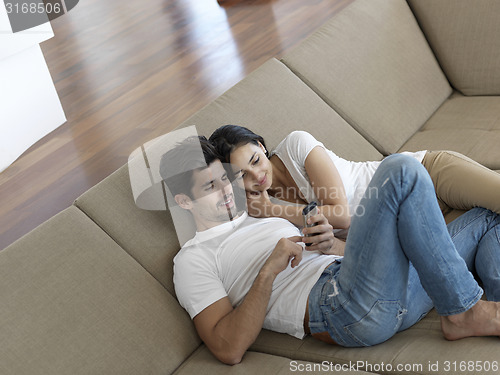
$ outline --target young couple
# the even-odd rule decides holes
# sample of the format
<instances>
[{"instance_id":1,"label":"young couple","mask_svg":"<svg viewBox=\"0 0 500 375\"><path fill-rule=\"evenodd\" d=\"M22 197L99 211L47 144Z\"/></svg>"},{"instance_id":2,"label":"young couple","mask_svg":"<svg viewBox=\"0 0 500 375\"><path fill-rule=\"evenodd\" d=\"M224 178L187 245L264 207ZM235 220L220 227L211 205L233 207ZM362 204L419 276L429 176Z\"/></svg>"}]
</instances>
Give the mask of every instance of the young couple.
<instances>
[{"instance_id":1,"label":"young couple","mask_svg":"<svg viewBox=\"0 0 500 375\"><path fill-rule=\"evenodd\" d=\"M463 157L454 154L392 155L380 163L351 163L338 158L305 132L293 132L268 159L263 139L241 137L252 132L240 127L227 126L219 129L207 140L202 137L189 138L166 153L160 163L161 176L171 176L165 181L177 204L192 213L197 229L195 237L184 245L174 261L174 281L178 300L191 316L201 338L216 357L227 364L238 363L263 327L302 338L307 333L320 340L349 347L374 345L415 324L434 306L440 315L443 335L451 340L472 336L500 336L500 276L500 215L484 208L473 208L446 227L436 196L449 207L466 208L483 205L498 212L498 199L488 192L488 201L477 201L484 196L468 198L460 189L446 182L448 171L435 172L441 178L434 183L418 158L423 156L431 172L445 158L452 170L462 163L475 178L484 178L488 183L482 184L485 191L498 185L498 177L492 172ZM231 162L231 170L248 192L250 215L237 211L232 183L219 158ZM301 207L311 199L318 200L321 212L311 219L315 226L302 230L313 236L304 238L293 223L301 225ZM283 211L287 219L267 217L274 204L268 196L278 192L280 199L303 205ZM335 238L332 228L350 228L346 243ZM488 301L480 300L483 293L471 272L475 272L481 280ZM361 198L355 193L362 190L377 191ZM263 218L252 218L252 210L258 211ZM358 176L360 181L346 180ZM345 250L345 257L337 256Z\"/></svg>"}]
</instances>

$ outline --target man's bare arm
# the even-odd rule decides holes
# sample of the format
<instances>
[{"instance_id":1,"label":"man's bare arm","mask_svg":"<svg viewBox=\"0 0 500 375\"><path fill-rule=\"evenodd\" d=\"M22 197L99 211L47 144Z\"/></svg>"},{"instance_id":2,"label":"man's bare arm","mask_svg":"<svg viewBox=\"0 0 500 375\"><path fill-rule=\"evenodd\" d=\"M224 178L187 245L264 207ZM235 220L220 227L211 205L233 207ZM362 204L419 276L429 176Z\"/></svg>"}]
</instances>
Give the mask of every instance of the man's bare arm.
<instances>
[{"instance_id":1,"label":"man's bare arm","mask_svg":"<svg viewBox=\"0 0 500 375\"><path fill-rule=\"evenodd\" d=\"M214 303L195 316L194 323L198 333L209 349L219 360L227 364L236 364L240 362L247 349L256 339L262 328L266 313L267 306L271 295L272 285L277 275L287 267L291 259L293 268L298 265L302 257L302 247L294 242L300 242L302 238L297 236L290 239L281 239L259 273L243 302L237 308L233 308L228 298L226 297Z\"/></svg>"}]
</instances>

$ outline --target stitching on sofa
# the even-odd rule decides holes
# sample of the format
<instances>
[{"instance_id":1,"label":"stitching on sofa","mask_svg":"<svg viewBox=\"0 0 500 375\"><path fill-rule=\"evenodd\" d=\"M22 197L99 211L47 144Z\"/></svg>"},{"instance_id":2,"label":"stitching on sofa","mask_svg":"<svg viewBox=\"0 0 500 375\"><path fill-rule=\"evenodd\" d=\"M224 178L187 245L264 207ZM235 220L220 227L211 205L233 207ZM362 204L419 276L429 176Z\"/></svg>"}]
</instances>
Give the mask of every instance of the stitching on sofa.
<instances>
[{"instance_id":1,"label":"stitching on sofa","mask_svg":"<svg viewBox=\"0 0 500 375\"><path fill-rule=\"evenodd\" d=\"M153 274L140 263L138 259L133 256L107 231L82 208L78 203L78 198L73 202L72 206L74 206L93 222L97 226L115 243L131 258L141 267L152 277L154 278L163 289L175 299L177 300L176 296L171 293Z\"/></svg>"},{"instance_id":2,"label":"stitching on sofa","mask_svg":"<svg viewBox=\"0 0 500 375\"><path fill-rule=\"evenodd\" d=\"M360 127L353 125L355 121L343 111L341 110L327 99L314 84L313 84L301 74L288 65L284 59L278 60L289 69L292 74L293 74L300 80L310 89L327 105L334 111L343 119L344 119L349 126L353 129L364 139L376 149L380 154L385 155L387 154L383 151L383 147L377 142L375 140L371 141L365 137L365 135L360 132Z\"/></svg>"}]
</instances>

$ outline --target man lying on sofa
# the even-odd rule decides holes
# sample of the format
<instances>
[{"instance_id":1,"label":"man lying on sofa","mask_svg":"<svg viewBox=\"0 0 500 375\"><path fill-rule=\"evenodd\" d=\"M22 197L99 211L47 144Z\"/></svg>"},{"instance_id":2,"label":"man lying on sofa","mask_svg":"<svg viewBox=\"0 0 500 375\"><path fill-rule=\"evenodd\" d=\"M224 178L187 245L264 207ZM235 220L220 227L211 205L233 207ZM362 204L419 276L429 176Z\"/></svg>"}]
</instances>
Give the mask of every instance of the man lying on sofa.
<instances>
[{"instance_id":1,"label":"man lying on sofa","mask_svg":"<svg viewBox=\"0 0 500 375\"><path fill-rule=\"evenodd\" d=\"M178 205L192 214L197 230L195 237L184 245L174 260L174 285L179 302L189 313L201 338L216 357L226 364L238 364L263 327L302 338L308 333L319 340L345 346L368 346L380 343L416 323L434 306L441 316L442 330L446 339L453 340L471 336L500 335L500 303L494 302L500 298L500 242L500 216L480 208L470 210L446 228L430 179L421 164L403 155L389 156L380 166L370 185L379 193L362 199L363 215L354 215L343 258L328 254L334 240L331 228L322 214L314 217L313 237L307 237L307 242L315 242L320 250L306 251L303 244L306 240L294 225L280 218L257 219L238 212L235 193L227 172L210 143L203 137L190 137L163 155L160 165L160 173ZM489 301L480 300L483 292L467 268L474 269L482 280Z\"/></svg>"}]
</instances>

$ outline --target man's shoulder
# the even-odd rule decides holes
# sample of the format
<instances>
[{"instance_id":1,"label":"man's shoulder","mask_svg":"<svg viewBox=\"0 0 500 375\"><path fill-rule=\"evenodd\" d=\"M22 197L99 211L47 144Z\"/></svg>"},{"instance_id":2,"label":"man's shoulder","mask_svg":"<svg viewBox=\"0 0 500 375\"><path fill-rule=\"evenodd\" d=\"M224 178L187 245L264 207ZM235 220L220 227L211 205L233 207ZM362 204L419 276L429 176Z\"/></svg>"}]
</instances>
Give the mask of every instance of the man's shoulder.
<instances>
[{"instance_id":1,"label":"man's shoulder","mask_svg":"<svg viewBox=\"0 0 500 375\"><path fill-rule=\"evenodd\" d=\"M208 237L198 236L198 235L184 244L174 258L174 262L179 262L183 260L187 261L192 259L199 260L210 260L215 258L218 251L224 242L231 234L231 232L225 232L216 236Z\"/></svg>"},{"instance_id":2,"label":"man's shoulder","mask_svg":"<svg viewBox=\"0 0 500 375\"><path fill-rule=\"evenodd\" d=\"M216 263L216 255L213 249L203 247L198 244L196 244L189 246L183 246L173 259L174 267L174 274L191 274L201 272L211 272L217 268Z\"/></svg>"}]
</instances>

